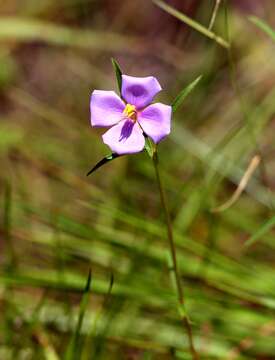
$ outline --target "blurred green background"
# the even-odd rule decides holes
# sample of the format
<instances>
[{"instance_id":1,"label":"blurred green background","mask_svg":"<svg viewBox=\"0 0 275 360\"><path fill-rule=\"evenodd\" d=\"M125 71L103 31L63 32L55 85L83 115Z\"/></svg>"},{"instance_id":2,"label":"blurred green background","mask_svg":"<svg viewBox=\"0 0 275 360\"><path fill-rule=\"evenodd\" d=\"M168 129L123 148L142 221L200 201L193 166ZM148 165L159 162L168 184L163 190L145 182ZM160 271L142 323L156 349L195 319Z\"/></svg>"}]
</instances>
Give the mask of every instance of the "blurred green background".
<instances>
[{"instance_id":1,"label":"blurred green background","mask_svg":"<svg viewBox=\"0 0 275 360\"><path fill-rule=\"evenodd\" d=\"M160 164L172 216L180 270L185 285L187 308L192 321L196 347L202 359L275 359L275 254L274 209L275 169L274 116L275 42L249 19L250 15L256 16L275 28L275 1L221 1L212 30L231 45L229 50L147 0L1 0L0 5L0 257L0 360L117 359L190 359L186 338L178 319L176 293L171 283L165 225L152 164L146 153L122 157L106 165L87 179L86 172L110 151L101 141L102 130L90 128L89 99L93 89L111 90L117 87L110 58L114 56L126 74L137 76L156 75L164 89L158 99L169 104L179 92L199 75L204 77L174 116L172 134L159 146ZM208 29L216 0L166 0L169 4ZM256 153L261 157L261 162L236 202L226 210L217 212L211 210L230 199ZM89 270L93 271L90 292L83 295ZM81 311L85 311L83 323L79 323Z\"/></svg>"}]
</instances>

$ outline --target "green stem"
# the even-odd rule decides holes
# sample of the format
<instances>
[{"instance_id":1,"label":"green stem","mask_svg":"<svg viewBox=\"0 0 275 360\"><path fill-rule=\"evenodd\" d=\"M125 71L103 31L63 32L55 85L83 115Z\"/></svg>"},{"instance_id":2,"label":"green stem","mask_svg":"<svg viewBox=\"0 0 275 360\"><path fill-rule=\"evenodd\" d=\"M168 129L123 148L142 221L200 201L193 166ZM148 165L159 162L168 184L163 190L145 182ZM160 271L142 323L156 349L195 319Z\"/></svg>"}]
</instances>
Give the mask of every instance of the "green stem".
<instances>
[{"instance_id":1,"label":"green stem","mask_svg":"<svg viewBox=\"0 0 275 360\"><path fill-rule=\"evenodd\" d=\"M185 307L185 300L183 288L177 264L176 249L173 236L173 232L171 220L166 198L166 195L162 184L159 170L158 161L157 150L155 149L152 159L153 161L155 172L159 190L161 203L164 211L166 221L167 229L167 233L170 249L171 256L173 265L173 271L175 278L178 296L180 307L183 311L181 313L181 320L188 337L190 352L192 355L193 360L198 360L199 358L194 346L192 330L189 318L188 318Z\"/></svg>"}]
</instances>

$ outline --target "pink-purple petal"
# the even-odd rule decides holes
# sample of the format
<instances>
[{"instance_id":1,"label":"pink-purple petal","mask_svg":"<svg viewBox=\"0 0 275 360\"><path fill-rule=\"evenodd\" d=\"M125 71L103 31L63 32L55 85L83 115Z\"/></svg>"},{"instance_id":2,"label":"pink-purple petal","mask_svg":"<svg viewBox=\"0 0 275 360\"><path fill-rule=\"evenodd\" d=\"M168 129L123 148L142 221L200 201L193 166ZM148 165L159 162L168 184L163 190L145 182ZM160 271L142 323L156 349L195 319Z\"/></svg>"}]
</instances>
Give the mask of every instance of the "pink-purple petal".
<instances>
[{"instance_id":1,"label":"pink-purple petal","mask_svg":"<svg viewBox=\"0 0 275 360\"><path fill-rule=\"evenodd\" d=\"M90 106L91 118L91 125L96 127L100 127L111 126L119 122L123 117L123 111L125 107L124 102L120 98L114 91L110 91L94 90L91 96Z\"/></svg>"},{"instance_id":2,"label":"pink-purple petal","mask_svg":"<svg viewBox=\"0 0 275 360\"><path fill-rule=\"evenodd\" d=\"M156 78L151 76L147 77L134 77L126 75L122 75L122 87L121 91L123 99L128 103L136 106L137 109L141 109L150 104L157 93L161 90L161 86Z\"/></svg>"},{"instance_id":3,"label":"pink-purple petal","mask_svg":"<svg viewBox=\"0 0 275 360\"><path fill-rule=\"evenodd\" d=\"M130 120L123 120L109 129L106 133L104 133L102 137L105 144L109 146L112 151L120 155L125 154L129 154L136 153L142 151L145 145L145 141L142 130L137 122L134 122Z\"/></svg>"},{"instance_id":4,"label":"pink-purple petal","mask_svg":"<svg viewBox=\"0 0 275 360\"><path fill-rule=\"evenodd\" d=\"M171 127L171 122L172 110L171 106L166 105L161 103L156 103L151 105L150 105L141 112L138 116L138 120L144 132L156 143L160 141L170 133Z\"/></svg>"}]
</instances>

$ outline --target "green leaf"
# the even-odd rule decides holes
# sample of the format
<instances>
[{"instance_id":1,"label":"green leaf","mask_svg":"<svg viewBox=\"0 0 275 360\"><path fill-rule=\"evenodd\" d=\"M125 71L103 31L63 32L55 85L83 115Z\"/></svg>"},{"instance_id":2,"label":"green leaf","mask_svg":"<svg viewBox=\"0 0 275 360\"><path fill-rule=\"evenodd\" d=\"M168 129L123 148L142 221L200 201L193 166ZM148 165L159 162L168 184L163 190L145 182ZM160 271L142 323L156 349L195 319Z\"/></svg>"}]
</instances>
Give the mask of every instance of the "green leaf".
<instances>
[{"instance_id":1,"label":"green leaf","mask_svg":"<svg viewBox=\"0 0 275 360\"><path fill-rule=\"evenodd\" d=\"M174 100L171 105L172 107L173 113L176 112L176 111L183 101L194 89L200 81L202 77L202 75L198 76L193 82L186 86L177 96Z\"/></svg>"},{"instance_id":2,"label":"green leaf","mask_svg":"<svg viewBox=\"0 0 275 360\"><path fill-rule=\"evenodd\" d=\"M267 23L260 19L255 16L251 16L247 18L259 28L265 32L268 35L275 41L275 32Z\"/></svg>"},{"instance_id":3,"label":"green leaf","mask_svg":"<svg viewBox=\"0 0 275 360\"><path fill-rule=\"evenodd\" d=\"M90 175L98 169L107 163L119 157L119 156L121 156L116 153L111 153L113 154L108 155L101 160L88 172L86 176L88 176Z\"/></svg>"},{"instance_id":4,"label":"green leaf","mask_svg":"<svg viewBox=\"0 0 275 360\"><path fill-rule=\"evenodd\" d=\"M275 226L275 216L274 216L267 221L247 240L244 245L247 247L252 245L268 232Z\"/></svg>"},{"instance_id":5,"label":"green leaf","mask_svg":"<svg viewBox=\"0 0 275 360\"><path fill-rule=\"evenodd\" d=\"M150 138L146 136L145 139L145 149L147 152L150 158L153 158L154 154L156 150L156 146Z\"/></svg>"},{"instance_id":6,"label":"green leaf","mask_svg":"<svg viewBox=\"0 0 275 360\"><path fill-rule=\"evenodd\" d=\"M83 295L81 300L79 312L77 324L75 331L69 344L65 358L67 360L79 359L80 357L80 352L82 347L81 340L81 330L84 317L86 309L88 304L90 289L92 277L91 274L91 268L89 271L87 280L86 285L83 291Z\"/></svg>"},{"instance_id":7,"label":"green leaf","mask_svg":"<svg viewBox=\"0 0 275 360\"><path fill-rule=\"evenodd\" d=\"M119 65L113 57L111 60L112 61L112 65L113 65L117 81L118 89L121 96L122 77L122 71Z\"/></svg>"}]
</instances>

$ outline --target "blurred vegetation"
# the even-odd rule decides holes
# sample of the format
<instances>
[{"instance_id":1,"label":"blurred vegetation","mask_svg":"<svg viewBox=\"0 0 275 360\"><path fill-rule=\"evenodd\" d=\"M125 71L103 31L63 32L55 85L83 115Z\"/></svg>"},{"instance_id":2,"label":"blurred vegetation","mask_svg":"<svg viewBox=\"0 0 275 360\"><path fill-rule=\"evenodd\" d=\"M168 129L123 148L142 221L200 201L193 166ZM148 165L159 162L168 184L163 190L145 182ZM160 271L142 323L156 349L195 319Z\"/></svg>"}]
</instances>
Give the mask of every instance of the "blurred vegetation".
<instances>
[{"instance_id":1,"label":"blurred vegetation","mask_svg":"<svg viewBox=\"0 0 275 360\"><path fill-rule=\"evenodd\" d=\"M116 58L126 73L135 76L155 75L165 89L159 98L169 104L185 86L201 74L203 79L174 116L172 135L159 146L161 169L169 200L177 247L180 270L185 284L188 312L191 316L196 346L202 359L275 359L275 267L274 197L275 181L274 103L275 48L271 30L259 25L258 18L275 28L274 1L220 1L213 27L209 28L216 0L165 1L180 12L171 14L159 7L161 1L137 0L9 0L0 2L0 221L0 359L38 360L77 359L189 359L187 340L178 320L175 289L171 286L165 225L151 161L145 153L119 158L87 178L86 172L109 151L100 139L101 130L91 128L89 121L89 97L93 89L117 89L110 58ZM235 203L222 212L211 211L230 199L255 155L260 155L261 162ZM229 50L206 34L197 24L230 44ZM182 14L195 21L190 24Z\"/></svg>"}]
</instances>

